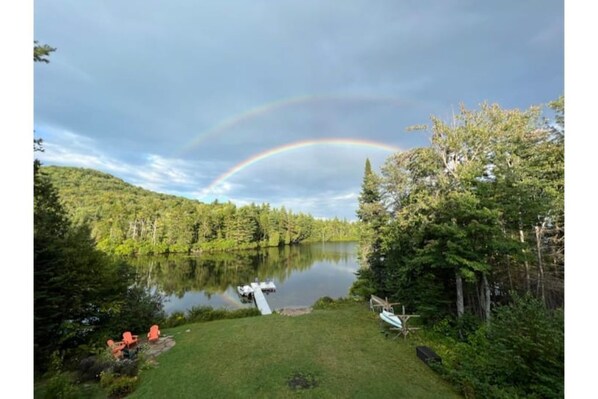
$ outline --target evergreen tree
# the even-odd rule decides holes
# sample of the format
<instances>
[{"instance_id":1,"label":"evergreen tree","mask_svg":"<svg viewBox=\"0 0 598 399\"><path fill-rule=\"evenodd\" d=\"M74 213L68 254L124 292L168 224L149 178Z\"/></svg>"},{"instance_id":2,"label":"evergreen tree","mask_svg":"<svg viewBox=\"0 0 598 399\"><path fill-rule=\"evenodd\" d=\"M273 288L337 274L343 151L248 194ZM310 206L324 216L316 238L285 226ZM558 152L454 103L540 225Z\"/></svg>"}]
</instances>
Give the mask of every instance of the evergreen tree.
<instances>
[{"instance_id":1,"label":"evergreen tree","mask_svg":"<svg viewBox=\"0 0 598 399\"><path fill-rule=\"evenodd\" d=\"M366 158L362 187L359 199L359 206L357 214L362 226L360 238L360 260L362 264L362 270L359 271L360 275L370 275L375 285L380 288L384 287L385 275L384 263L382 249L382 232L387 219L386 211L382 199L379 186L379 178L372 170L370 161ZM365 291L362 295L369 295Z\"/></svg>"}]
</instances>

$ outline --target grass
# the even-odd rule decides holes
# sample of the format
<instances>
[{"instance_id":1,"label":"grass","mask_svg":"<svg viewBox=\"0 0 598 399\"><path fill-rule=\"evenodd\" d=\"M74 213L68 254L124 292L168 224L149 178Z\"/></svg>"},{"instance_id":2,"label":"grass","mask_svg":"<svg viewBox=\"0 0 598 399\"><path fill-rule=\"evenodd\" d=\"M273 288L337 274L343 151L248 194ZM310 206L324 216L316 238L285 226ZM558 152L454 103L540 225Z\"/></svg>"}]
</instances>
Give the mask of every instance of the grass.
<instances>
[{"instance_id":1,"label":"grass","mask_svg":"<svg viewBox=\"0 0 598 399\"><path fill-rule=\"evenodd\" d=\"M315 310L310 314L294 317L276 315L190 324L163 331L163 335L173 335L177 345L157 358L158 365L142 371L140 386L129 398L194 398L198 397L221 398L295 398L460 398L452 388L416 357L415 343L409 340L387 338L382 332L377 314L370 312L364 304L347 303L328 310Z\"/></svg>"}]
</instances>

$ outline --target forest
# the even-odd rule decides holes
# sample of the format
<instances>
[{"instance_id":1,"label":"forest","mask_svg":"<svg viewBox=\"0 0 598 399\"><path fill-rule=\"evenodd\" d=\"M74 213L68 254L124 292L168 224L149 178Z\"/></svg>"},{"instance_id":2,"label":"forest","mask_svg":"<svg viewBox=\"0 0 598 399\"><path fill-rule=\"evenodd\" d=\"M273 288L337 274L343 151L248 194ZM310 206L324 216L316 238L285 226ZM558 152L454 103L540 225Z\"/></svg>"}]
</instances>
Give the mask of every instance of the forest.
<instances>
[{"instance_id":1,"label":"forest","mask_svg":"<svg viewBox=\"0 0 598 399\"><path fill-rule=\"evenodd\" d=\"M430 145L397 153L389 157L378 174L366 159L356 221L324 220L263 204L240 206L230 203L205 203L175 196L150 192L96 170L41 165L36 159L33 166L34 206L34 372L59 378L64 370L75 370L86 356L104 352L105 337L117 336L124 330L142 331L157 320L164 320L161 298L135 285L134 269L117 255L193 253L282 246L313 241L359 240L361 268L349 295L361 301L374 294L400 302L411 313L420 315L424 326L418 339L441 353L444 362L434 367L468 398L559 398L564 396L564 290L565 268L564 157L564 100L563 96L544 106L533 106L526 110L504 109L495 104L482 104L476 111L462 107L449 123L433 116L430 125L413 126L413 134L429 133ZM34 43L34 62L47 63L52 47ZM34 151L44 151L42 139L34 139ZM215 279L214 287L224 282Z\"/></svg>"},{"instance_id":2,"label":"forest","mask_svg":"<svg viewBox=\"0 0 598 399\"><path fill-rule=\"evenodd\" d=\"M430 126L415 126L413 131L425 130L430 133L430 145L395 154L386 160L379 175L366 163L357 213L363 229L360 253L363 264L351 293L366 299L373 293L401 302L412 313L420 314L430 328L455 339L449 343L445 340L449 378L457 382L463 392L485 397L561 397L563 393L564 367L564 255L565 235L564 200L564 97L549 103L544 113L539 105L526 110L504 109L497 105L482 104L478 110L462 109L449 123L433 116Z\"/></svg>"},{"instance_id":3,"label":"forest","mask_svg":"<svg viewBox=\"0 0 598 399\"><path fill-rule=\"evenodd\" d=\"M60 197L73 223L88 225L99 250L120 255L203 252L278 246L314 241L356 241L358 237L358 223L338 219L320 220L306 214L293 212L284 208L276 209L267 204L238 206L232 203L220 203L216 201L210 204L171 195L156 193L131 185L113 176L95 170L69 167L48 166L41 168L41 173L46 174L58 191Z\"/></svg>"}]
</instances>

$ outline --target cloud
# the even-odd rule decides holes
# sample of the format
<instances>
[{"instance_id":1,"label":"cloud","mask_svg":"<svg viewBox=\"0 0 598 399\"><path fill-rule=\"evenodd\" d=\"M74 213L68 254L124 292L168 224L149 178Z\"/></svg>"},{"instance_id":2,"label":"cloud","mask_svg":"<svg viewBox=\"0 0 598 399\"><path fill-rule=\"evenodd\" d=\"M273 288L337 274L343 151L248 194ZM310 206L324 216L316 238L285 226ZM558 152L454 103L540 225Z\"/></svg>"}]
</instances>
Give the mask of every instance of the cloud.
<instances>
[{"instance_id":1,"label":"cloud","mask_svg":"<svg viewBox=\"0 0 598 399\"><path fill-rule=\"evenodd\" d=\"M171 159L155 154L146 154L137 162L127 162L114 158L98 149L96 141L87 137L65 130L53 128L45 128L44 131L51 137L44 139L43 146L45 151L37 154L42 163L47 164L92 168L120 177L130 183L153 191L175 193L193 193L206 177L203 172L213 166L198 162Z\"/></svg>"},{"instance_id":2,"label":"cloud","mask_svg":"<svg viewBox=\"0 0 598 399\"><path fill-rule=\"evenodd\" d=\"M149 189L195 198L266 202L312 209L318 215L352 217L357 199L340 200L336 208L329 199L359 191L366 156L378 167L388 154L328 151L289 153L253 165L218 183L217 178L254 155L297 141L327 138L372 140L407 149L429 144L425 134L404 134L406 127L429 122L430 114L448 119L461 102L472 108L485 101L496 102L506 108L520 108L553 100L564 91L563 2L542 0L489 2L350 0L339 2L304 1L298 2L180 2L175 6L138 0L81 3L68 0L35 3L35 39L57 48L47 65L35 65L35 128L47 142L46 162L97 168ZM47 127L61 126L60 138Z\"/></svg>"}]
</instances>

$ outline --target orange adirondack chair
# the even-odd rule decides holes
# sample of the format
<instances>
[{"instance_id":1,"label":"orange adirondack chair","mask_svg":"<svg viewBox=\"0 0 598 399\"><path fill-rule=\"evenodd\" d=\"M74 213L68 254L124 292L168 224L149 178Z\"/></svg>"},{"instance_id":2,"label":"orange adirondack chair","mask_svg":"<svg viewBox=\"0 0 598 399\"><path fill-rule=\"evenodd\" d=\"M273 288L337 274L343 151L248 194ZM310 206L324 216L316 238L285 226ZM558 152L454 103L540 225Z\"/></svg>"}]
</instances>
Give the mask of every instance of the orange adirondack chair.
<instances>
[{"instance_id":1,"label":"orange adirondack chair","mask_svg":"<svg viewBox=\"0 0 598 399\"><path fill-rule=\"evenodd\" d=\"M110 338L107 342L108 347L112 350L112 354L115 358L119 359L123 357L123 353L122 351L126 346L127 345L123 342L116 342L111 339Z\"/></svg>"},{"instance_id":2,"label":"orange adirondack chair","mask_svg":"<svg viewBox=\"0 0 598 399\"><path fill-rule=\"evenodd\" d=\"M147 333L148 341L151 342L155 342L159 340L160 334L159 326L157 325L152 325L148 334Z\"/></svg>"},{"instance_id":3,"label":"orange adirondack chair","mask_svg":"<svg viewBox=\"0 0 598 399\"><path fill-rule=\"evenodd\" d=\"M132 333L128 331L127 331L123 333L123 341L127 348L129 348L134 345L137 344L138 340L138 335L132 335Z\"/></svg>"}]
</instances>

